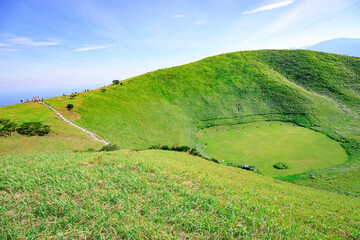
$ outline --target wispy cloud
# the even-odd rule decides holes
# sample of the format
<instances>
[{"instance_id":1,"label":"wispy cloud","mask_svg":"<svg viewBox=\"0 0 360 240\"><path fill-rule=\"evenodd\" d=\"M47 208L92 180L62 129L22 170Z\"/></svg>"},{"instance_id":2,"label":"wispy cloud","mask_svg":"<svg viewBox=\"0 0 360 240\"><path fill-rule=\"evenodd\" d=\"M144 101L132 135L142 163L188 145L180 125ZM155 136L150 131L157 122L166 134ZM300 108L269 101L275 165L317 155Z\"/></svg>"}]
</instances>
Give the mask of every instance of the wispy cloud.
<instances>
[{"instance_id":1,"label":"wispy cloud","mask_svg":"<svg viewBox=\"0 0 360 240\"><path fill-rule=\"evenodd\" d=\"M182 18L185 16L182 14L175 14L171 16L174 18Z\"/></svg>"},{"instance_id":2,"label":"wispy cloud","mask_svg":"<svg viewBox=\"0 0 360 240\"><path fill-rule=\"evenodd\" d=\"M5 51L21 51L21 49L14 49L4 48L0 48L0 50Z\"/></svg>"},{"instance_id":3,"label":"wispy cloud","mask_svg":"<svg viewBox=\"0 0 360 240\"><path fill-rule=\"evenodd\" d=\"M243 14L250 14L259 12L266 11L274 9L283 7L291 4L295 2L297 0L285 0L287 1L283 1L267 5L263 6L260 7L252 10L243 12Z\"/></svg>"},{"instance_id":4,"label":"wispy cloud","mask_svg":"<svg viewBox=\"0 0 360 240\"><path fill-rule=\"evenodd\" d=\"M207 20L203 19L199 19L201 20L198 20L194 23L197 25L201 26L206 24L207 22Z\"/></svg>"},{"instance_id":5,"label":"wispy cloud","mask_svg":"<svg viewBox=\"0 0 360 240\"><path fill-rule=\"evenodd\" d=\"M73 50L74 51L79 52L90 51L94 50L103 49L109 48L112 46L110 45L101 45L97 46L90 46L77 49Z\"/></svg>"},{"instance_id":6,"label":"wispy cloud","mask_svg":"<svg viewBox=\"0 0 360 240\"><path fill-rule=\"evenodd\" d=\"M7 46L8 46L8 44L2 43L0 43L0 47Z\"/></svg>"},{"instance_id":7,"label":"wispy cloud","mask_svg":"<svg viewBox=\"0 0 360 240\"><path fill-rule=\"evenodd\" d=\"M61 42L57 40L41 41L34 41L31 39L27 37L14 37L6 40L9 41L7 42L14 44L20 45L35 46L50 46L59 45Z\"/></svg>"}]
</instances>

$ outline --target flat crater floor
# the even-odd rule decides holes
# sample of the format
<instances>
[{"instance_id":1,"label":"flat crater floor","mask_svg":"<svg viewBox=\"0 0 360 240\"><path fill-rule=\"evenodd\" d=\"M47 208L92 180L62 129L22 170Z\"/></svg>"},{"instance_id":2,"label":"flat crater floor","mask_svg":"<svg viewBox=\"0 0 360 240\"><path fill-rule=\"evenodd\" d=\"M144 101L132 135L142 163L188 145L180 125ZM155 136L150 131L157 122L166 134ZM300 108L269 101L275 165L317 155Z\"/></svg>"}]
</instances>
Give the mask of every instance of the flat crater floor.
<instances>
[{"instance_id":1,"label":"flat crater floor","mask_svg":"<svg viewBox=\"0 0 360 240\"><path fill-rule=\"evenodd\" d=\"M300 127L292 123L271 121L267 122L258 122L238 125L213 127L200 130L197 136L200 141L204 146L210 156L226 163L231 163L255 165L264 175L275 177L278 176L284 176L303 172L314 169L328 168L342 163L346 161L348 157L345 151L339 143L322 134L306 128ZM280 170L273 167L278 161L288 165L288 169Z\"/></svg>"}]
</instances>

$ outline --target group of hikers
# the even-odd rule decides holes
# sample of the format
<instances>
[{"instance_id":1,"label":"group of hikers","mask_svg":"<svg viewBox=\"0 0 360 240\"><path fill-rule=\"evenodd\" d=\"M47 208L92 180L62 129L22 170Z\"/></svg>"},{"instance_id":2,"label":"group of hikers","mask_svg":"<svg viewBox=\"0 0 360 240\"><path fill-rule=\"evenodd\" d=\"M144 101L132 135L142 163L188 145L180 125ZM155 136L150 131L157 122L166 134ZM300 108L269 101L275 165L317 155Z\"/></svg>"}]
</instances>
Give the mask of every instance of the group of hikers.
<instances>
[{"instance_id":1,"label":"group of hikers","mask_svg":"<svg viewBox=\"0 0 360 240\"><path fill-rule=\"evenodd\" d=\"M34 103L42 103L44 102L44 98L40 98L39 96L34 96L32 99L30 98L23 100L21 98L20 102L23 103L33 102ZM77 95L80 93L76 92L74 93L70 94L72 95ZM90 91L89 89L85 89L84 92L86 92ZM62 95L67 98L67 95L65 94ZM58 97L57 95L54 97Z\"/></svg>"},{"instance_id":2,"label":"group of hikers","mask_svg":"<svg viewBox=\"0 0 360 240\"><path fill-rule=\"evenodd\" d=\"M20 100L21 103L33 102L34 103L42 103L44 102L44 98L41 98L37 96L34 96L31 100L31 98L23 100Z\"/></svg>"}]
</instances>

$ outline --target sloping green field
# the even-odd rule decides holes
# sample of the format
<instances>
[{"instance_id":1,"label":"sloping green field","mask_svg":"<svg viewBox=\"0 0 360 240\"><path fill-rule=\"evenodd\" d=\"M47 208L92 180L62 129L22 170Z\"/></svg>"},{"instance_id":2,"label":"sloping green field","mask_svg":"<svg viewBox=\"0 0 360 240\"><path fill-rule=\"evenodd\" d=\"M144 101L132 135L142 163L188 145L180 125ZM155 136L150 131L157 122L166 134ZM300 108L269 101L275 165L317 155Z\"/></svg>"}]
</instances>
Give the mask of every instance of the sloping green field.
<instances>
[{"instance_id":1,"label":"sloping green field","mask_svg":"<svg viewBox=\"0 0 360 240\"><path fill-rule=\"evenodd\" d=\"M359 149L360 123L359 113L360 99L360 62L359 58L301 50L265 50L238 52L219 55L181 66L152 72L123 81L123 85L107 86L104 90L98 89L81 94L73 99L63 97L50 99L46 101L69 117L74 117L77 123L95 132L114 143L118 144L123 148L146 149L153 145L188 145L196 148L205 155L209 155L196 137L197 131L212 126L222 126L261 121L285 121L318 131L339 142L349 155L348 162L337 167L300 176L294 176L288 181L297 182L301 177L301 183L355 195L360 193L360 186L353 185L353 179L359 175L360 157ZM69 103L73 103L76 116L69 115L65 107ZM339 173L344 174L340 182L336 177ZM327 179L322 184L318 185L321 179Z\"/></svg>"},{"instance_id":2,"label":"sloping green field","mask_svg":"<svg viewBox=\"0 0 360 240\"><path fill-rule=\"evenodd\" d=\"M125 150L111 153L70 153L15 155L0 157L0 216L0 237L4 239L33 238L48 239L101 238L105 239L118 238L122 239L143 238L159 239L163 238L228 239L232 238L253 239L330 239L359 238L360 202L358 198L340 195L283 182L243 170L216 164L184 153L151 150L138 152Z\"/></svg>"},{"instance_id":3,"label":"sloping green field","mask_svg":"<svg viewBox=\"0 0 360 240\"><path fill-rule=\"evenodd\" d=\"M94 141L84 133L60 120L56 115L44 106L32 103L9 106L0 108L0 118L9 118L18 123L26 121L41 121L51 126L51 133L43 137L26 137L18 135L0 139L0 176L0 238L7 239L29 238L84 239L138 238L291 239L360 239L360 117L360 58L300 50L292 51L265 50L240 52L219 55L181 66L155 71L123 81L121 85L113 85L81 94L71 99L69 95L45 100L75 123L128 150L108 153L100 152L83 152L89 148L99 148L103 145ZM245 157L256 162L265 175L258 174L212 162L184 153L154 150L144 150L154 145L180 146L185 145L195 148L206 157L214 157L213 149L223 149L222 142L231 140L231 144L254 150L228 153L233 156L223 160L242 162ZM288 164L290 168L284 175L275 174L263 158L267 154ZM68 103L75 104L72 112L65 109ZM289 152L273 150L274 145ZM203 139L199 133L212 133ZM59 152L55 153L36 153L32 152ZM268 176L283 176L275 179ZM292 141L295 145L285 145ZM276 143L275 138L283 143Z\"/></svg>"},{"instance_id":4,"label":"sloping green field","mask_svg":"<svg viewBox=\"0 0 360 240\"><path fill-rule=\"evenodd\" d=\"M29 137L14 133L12 137L4 138L0 138L0 155L9 154L43 152L69 151L78 150L86 150L89 148L100 148L103 144L96 142L90 138L90 136L81 131L76 128L71 126L63 121L54 113L47 108L47 107L40 104L30 103L25 103L23 104L13 105L0 108L0 118L7 118L19 124L21 124L25 122L36 121L42 122L51 126L51 131L49 135L39 137L37 136Z\"/></svg>"},{"instance_id":5,"label":"sloping green field","mask_svg":"<svg viewBox=\"0 0 360 240\"><path fill-rule=\"evenodd\" d=\"M343 137L350 138L360 135L358 114L360 103L359 91L360 77L360 59L309 51L267 51L269 50L230 53L207 58L190 64L156 71L123 81L123 85L109 86L104 93L99 89L81 94L74 99L54 98L46 101L66 114L65 106L71 102L76 106L74 111L82 116L76 122L102 135L107 139L125 148L143 149L155 144L180 145L194 145L198 143L195 137L197 129L215 125L224 125L265 120L275 120L292 121L307 127L312 127L338 138Z\"/></svg>"}]
</instances>

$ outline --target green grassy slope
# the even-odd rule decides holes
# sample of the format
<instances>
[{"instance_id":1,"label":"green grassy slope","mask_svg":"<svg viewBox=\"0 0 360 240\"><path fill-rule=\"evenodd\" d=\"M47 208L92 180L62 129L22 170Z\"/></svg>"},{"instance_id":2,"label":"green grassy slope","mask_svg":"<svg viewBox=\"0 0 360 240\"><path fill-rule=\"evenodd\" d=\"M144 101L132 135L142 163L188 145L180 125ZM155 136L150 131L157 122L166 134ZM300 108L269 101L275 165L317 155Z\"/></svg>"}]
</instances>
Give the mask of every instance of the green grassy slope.
<instances>
[{"instance_id":1,"label":"green grassy slope","mask_svg":"<svg viewBox=\"0 0 360 240\"><path fill-rule=\"evenodd\" d=\"M101 148L103 144L93 141L88 135L74 127L71 126L63 121L55 114L46 107L42 105L33 103L25 103L23 104L13 105L0 108L0 118L8 118L17 123L20 124L24 122L35 121L39 121L51 126L51 131L48 135L39 137L40 136L29 137L14 133L13 136L5 138L0 138L0 155L5 154L30 153L39 152L51 152L60 151L81 150L85 150L89 148Z\"/></svg>"},{"instance_id":2,"label":"green grassy slope","mask_svg":"<svg viewBox=\"0 0 360 240\"><path fill-rule=\"evenodd\" d=\"M223 126L208 128L200 131L198 135L199 140L205 145L207 151L212 157L223 160L227 163L246 164L255 165L264 175L276 177L277 176L284 176L297 173L302 173L309 170L327 168L335 166L344 163L348 158L346 153L339 143L320 133L301 127L299 127L292 123L268 121L269 122L259 122L228 126ZM289 168L280 170L273 167L278 161L287 164Z\"/></svg>"},{"instance_id":3,"label":"green grassy slope","mask_svg":"<svg viewBox=\"0 0 360 240\"><path fill-rule=\"evenodd\" d=\"M352 127L359 123L358 115L360 100L358 87L360 83L358 71L360 59L306 51L252 51L226 54L204 59L194 63L148 73L125 81L123 86L109 86L103 94L99 89L82 94L74 99L52 99L47 102L62 109L69 101L79 108L74 110L83 117L77 122L91 129L125 148L146 148L154 144L196 144L195 134L197 129L208 126L238 123L259 120L281 120L294 121L302 125L321 127L336 135L335 130L341 135L348 137L360 136L360 129ZM296 82L291 74L299 71L301 75L314 81L314 85ZM303 64L283 65L279 63L275 66L274 59L279 58L287 62L288 57L296 61L298 57L302 57L298 61ZM315 67L304 68L303 65L310 65ZM328 88L326 84L332 87L332 93ZM339 78L343 78L343 83L339 83ZM325 82L319 87L320 81ZM287 74L284 69L290 69ZM314 64L313 59L318 60ZM278 65L283 67L278 69Z\"/></svg>"},{"instance_id":4,"label":"green grassy slope","mask_svg":"<svg viewBox=\"0 0 360 240\"><path fill-rule=\"evenodd\" d=\"M74 99L57 98L47 100L50 104L67 114L65 109L66 103L73 103L78 117L76 122L124 148L144 149L156 144L196 146L206 154L205 150L196 137L198 130L206 127L269 120L290 121L323 133L342 143L350 156L348 164L323 172L317 172L317 179L327 176L326 184L317 185L319 187L354 194L360 193L360 187L352 184L351 179L358 176L360 156L358 145L360 133L359 107L360 103L360 59L358 58L301 50L264 50L229 53L207 58L190 64L152 72L124 81L124 85L106 87L106 92L101 92L100 89L81 94ZM302 180L302 184L313 185L319 184L308 174ZM346 175L346 181L340 186L334 176L340 172ZM291 181L300 177L294 176ZM343 189L343 185L349 186Z\"/></svg>"},{"instance_id":5,"label":"green grassy slope","mask_svg":"<svg viewBox=\"0 0 360 240\"><path fill-rule=\"evenodd\" d=\"M0 157L0 207L0 235L1 239L16 238L110 238L165 238L228 239L232 238L251 239L257 238L266 239L328 239L359 238L360 203L358 198L335 194L283 182L239 169L216 164L182 153L151 150L139 152L124 150L119 152L105 153L56 153L21 155L12 155Z\"/></svg>"}]
</instances>

